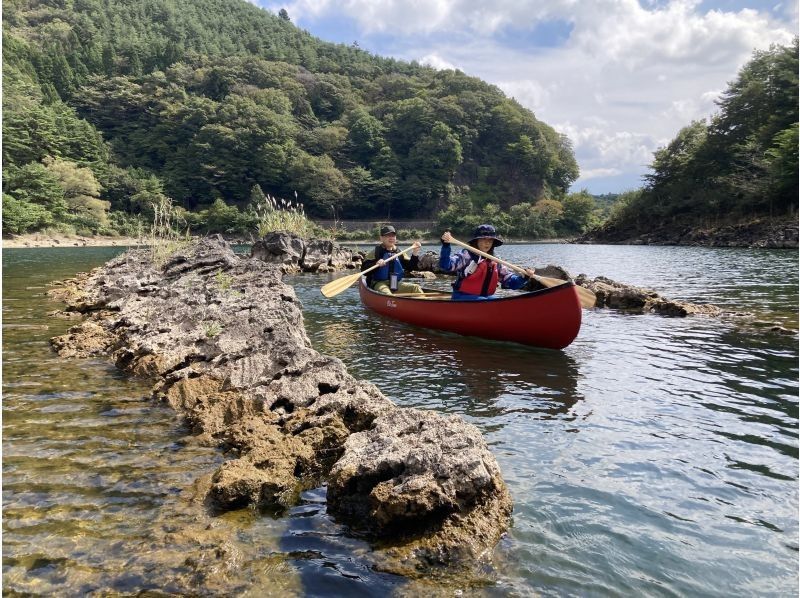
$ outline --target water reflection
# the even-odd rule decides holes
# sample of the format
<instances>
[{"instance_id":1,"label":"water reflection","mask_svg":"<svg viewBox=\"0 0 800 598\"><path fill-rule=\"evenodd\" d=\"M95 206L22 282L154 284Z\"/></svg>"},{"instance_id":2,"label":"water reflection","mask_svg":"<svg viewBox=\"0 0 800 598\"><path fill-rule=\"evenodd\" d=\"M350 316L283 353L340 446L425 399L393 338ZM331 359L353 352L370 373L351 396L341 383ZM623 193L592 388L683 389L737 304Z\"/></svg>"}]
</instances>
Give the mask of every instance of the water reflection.
<instances>
[{"instance_id":1,"label":"water reflection","mask_svg":"<svg viewBox=\"0 0 800 598\"><path fill-rule=\"evenodd\" d=\"M324 353L334 355L344 360L354 375L369 380L400 405L441 410L489 420L510 413L540 414L540 419L569 416L573 407L583 396L578 390L580 371L576 360L565 352L531 348L511 343L492 341L415 327L388 319L363 309L357 318L348 306L337 313L338 319L306 323L316 348Z\"/></svg>"},{"instance_id":2,"label":"water reflection","mask_svg":"<svg viewBox=\"0 0 800 598\"><path fill-rule=\"evenodd\" d=\"M439 362L446 361L455 372L454 379L462 384L469 392L457 397L460 408L466 414L478 417L494 417L513 412L540 413L546 418L568 414L577 401L582 398L578 392L579 369L574 359L560 351L534 349L513 344L414 329L414 339L409 343L411 349L435 358Z\"/></svg>"},{"instance_id":3,"label":"water reflection","mask_svg":"<svg viewBox=\"0 0 800 598\"><path fill-rule=\"evenodd\" d=\"M363 344L367 340L364 334L364 330L358 327L351 322L347 321L332 322L321 329L320 334L322 342L330 349L333 354L340 355L345 355L349 352L351 348Z\"/></svg>"}]
</instances>

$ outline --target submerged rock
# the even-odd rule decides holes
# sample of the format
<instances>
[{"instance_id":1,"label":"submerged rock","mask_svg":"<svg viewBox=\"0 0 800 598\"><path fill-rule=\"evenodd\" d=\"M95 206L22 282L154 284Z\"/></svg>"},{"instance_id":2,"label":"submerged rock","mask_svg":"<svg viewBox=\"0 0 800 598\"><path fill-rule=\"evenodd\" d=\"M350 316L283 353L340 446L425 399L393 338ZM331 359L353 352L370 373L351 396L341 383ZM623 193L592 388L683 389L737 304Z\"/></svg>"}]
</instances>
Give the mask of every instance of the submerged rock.
<instances>
[{"instance_id":1,"label":"submerged rock","mask_svg":"<svg viewBox=\"0 0 800 598\"><path fill-rule=\"evenodd\" d=\"M176 251L159 267L150 249L131 250L53 291L71 310L89 314L89 318L51 342L62 356L110 356L121 369L155 379L154 394L184 415L190 428L205 444L226 448L230 457L211 477L206 496L215 510L227 510L252 505L279 511L296 503L301 491L328 483L328 512L374 542L381 569L410 575L434 565L470 564L485 557L509 525L511 501L496 461L476 428L457 417L397 407L373 385L353 378L340 360L322 355L310 346L295 290L282 282L282 271L308 258L308 248L283 235L273 242L287 251L283 257L265 244L250 257L237 255L220 236L206 238Z\"/></svg>"}]
</instances>

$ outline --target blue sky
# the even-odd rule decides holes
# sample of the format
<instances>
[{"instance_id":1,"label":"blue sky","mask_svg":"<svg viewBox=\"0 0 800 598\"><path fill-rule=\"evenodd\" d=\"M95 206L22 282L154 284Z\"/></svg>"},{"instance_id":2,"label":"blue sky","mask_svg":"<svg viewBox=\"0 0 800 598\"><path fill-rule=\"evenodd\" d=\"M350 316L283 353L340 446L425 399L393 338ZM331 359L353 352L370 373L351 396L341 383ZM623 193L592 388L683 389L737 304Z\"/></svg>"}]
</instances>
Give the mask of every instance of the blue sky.
<instances>
[{"instance_id":1,"label":"blue sky","mask_svg":"<svg viewBox=\"0 0 800 598\"><path fill-rule=\"evenodd\" d=\"M765 49L774 43L789 44L798 29L798 2L759 2L755 0L497 0L490 3L474 0L250 0L275 13L284 7L295 25L326 41L349 44L355 41L373 54L429 64L437 68L456 68L495 85L533 111L536 117L571 138L582 174L572 189L587 189L593 193L619 192L639 187L655 150L667 144L684 125L715 113L715 101L756 49Z\"/></svg>"}]
</instances>

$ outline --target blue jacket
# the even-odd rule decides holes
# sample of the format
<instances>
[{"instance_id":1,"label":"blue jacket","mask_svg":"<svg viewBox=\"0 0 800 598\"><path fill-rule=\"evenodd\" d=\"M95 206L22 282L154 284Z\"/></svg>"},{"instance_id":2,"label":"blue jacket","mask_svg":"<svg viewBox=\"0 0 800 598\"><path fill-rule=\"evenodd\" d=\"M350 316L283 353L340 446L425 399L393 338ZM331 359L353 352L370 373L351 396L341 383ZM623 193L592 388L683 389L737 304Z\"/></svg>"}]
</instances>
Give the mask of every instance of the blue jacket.
<instances>
[{"instance_id":1,"label":"blue jacket","mask_svg":"<svg viewBox=\"0 0 800 598\"><path fill-rule=\"evenodd\" d=\"M371 278L372 282L388 280L391 272L396 273L400 281L404 275L404 268L401 262L407 259L409 270L417 270L419 259L417 255L413 255L409 258L405 255L395 259L374 271ZM387 250L381 245L376 245L374 253L374 260L384 259L385 260L395 255L397 251L391 251Z\"/></svg>"}]
</instances>

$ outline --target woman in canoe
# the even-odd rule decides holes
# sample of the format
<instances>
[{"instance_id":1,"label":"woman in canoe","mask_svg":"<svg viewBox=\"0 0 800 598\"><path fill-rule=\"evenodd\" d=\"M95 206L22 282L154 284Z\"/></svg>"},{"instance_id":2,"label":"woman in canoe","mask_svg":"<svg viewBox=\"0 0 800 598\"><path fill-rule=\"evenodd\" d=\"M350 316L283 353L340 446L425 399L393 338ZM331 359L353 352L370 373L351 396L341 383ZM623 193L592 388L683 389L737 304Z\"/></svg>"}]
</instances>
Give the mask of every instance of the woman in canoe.
<instances>
[{"instance_id":1,"label":"woman in canoe","mask_svg":"<svg viewBox=\"0 0 800 598\"><path fill-rule=\"evenodd\" d=\"M526 276L516 274L503 265L463 249L455 255L451 255L450 232L446 231L441 237L442 243L439 266L444 271L456 273L456 279L453 285L452 300L481 300L492 299L499 283L502 288L511 289L520 289L534 274L534 269L525 269ZM476 228L469 245L485 253L494 254L494 248L504 243L497 235L495 227L489 224L482 224Z\"/></svg>"}]
</instances>

